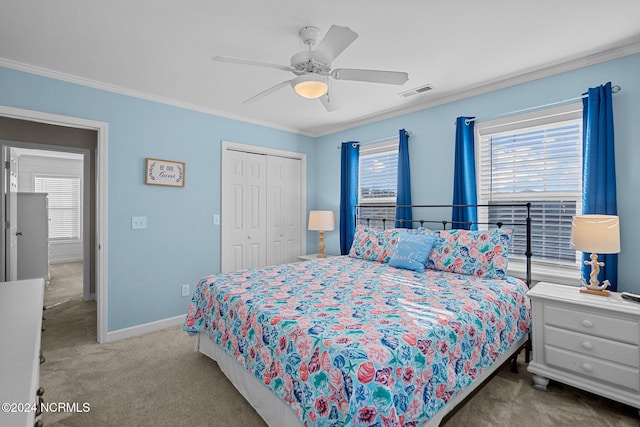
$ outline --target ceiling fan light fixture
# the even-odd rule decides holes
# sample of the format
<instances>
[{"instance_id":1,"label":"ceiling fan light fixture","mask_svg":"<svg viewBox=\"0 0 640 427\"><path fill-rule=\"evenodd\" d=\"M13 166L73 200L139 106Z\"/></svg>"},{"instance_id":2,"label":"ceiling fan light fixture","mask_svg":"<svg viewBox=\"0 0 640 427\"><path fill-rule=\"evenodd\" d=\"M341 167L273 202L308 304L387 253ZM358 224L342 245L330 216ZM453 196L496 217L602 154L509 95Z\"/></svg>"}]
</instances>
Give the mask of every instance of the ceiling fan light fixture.
<instances>
[{"instance_id":1,"label":"ceiling fan light fixture","mask_svg":"<svg viewBox=\"0 0 640 427\"><path fill-rule=\"evenodd\" d=\"M308 75L303 75L296 78L292 81L292 85L296 93L305 98L310 99L316 99L322 97L328 90L327 80L318 75L312 74L306 74Z\"/></svg>"}]
</instances>

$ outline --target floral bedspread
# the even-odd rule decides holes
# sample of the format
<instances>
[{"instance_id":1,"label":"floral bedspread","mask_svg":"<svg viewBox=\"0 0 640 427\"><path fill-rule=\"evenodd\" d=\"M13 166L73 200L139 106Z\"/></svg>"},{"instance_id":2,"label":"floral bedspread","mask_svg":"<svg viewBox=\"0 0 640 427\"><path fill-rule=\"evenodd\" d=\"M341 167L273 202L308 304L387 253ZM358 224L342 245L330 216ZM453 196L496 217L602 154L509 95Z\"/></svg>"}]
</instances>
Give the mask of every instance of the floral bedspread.
<instances>
[{"instance_id":1,"label":"floral bedspread","mask_svg":"<svg viewBox=\"0 0 640 427\"><path fill-rule=\"evenodd\" d=\"M417 426L428 420L459 391L466 387L503 352L530 330L530 313L525 284L517 279L492 280L432 270L422 273L392 268L387 264L346 257L331 258L221 274L203 278L196 288L183 329L190 333L203 331L297 413L304 426Z\"/></svg>"}]
</instances>

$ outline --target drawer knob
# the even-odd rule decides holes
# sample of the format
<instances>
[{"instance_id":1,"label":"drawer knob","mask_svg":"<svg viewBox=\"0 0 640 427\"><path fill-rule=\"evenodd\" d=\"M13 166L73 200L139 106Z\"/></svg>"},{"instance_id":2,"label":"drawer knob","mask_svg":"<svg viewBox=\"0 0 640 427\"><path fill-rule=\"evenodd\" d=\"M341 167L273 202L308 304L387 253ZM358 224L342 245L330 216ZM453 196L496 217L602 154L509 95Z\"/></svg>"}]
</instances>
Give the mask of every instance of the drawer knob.
<instances>
[{"instance_id":1,"label":"drawer knob","mask_svg":"<svg viewBox=\"0 0 640 427\"><path fill-rule=\"evenodd\" d=\"M586 319L581 322L583 326L590 328L594 325L593 324L590 320Z\"/></svg>"},{"instance_id":2,"label":"drawer knob","mask_svg":"<svg viewBox=\"0 0 640 427\"><path fill-rule=\"evenodd\" d=\"M591 350L593 347L591 343L585 341L581 343L582 347L588 350Z\"/></svg>"},{"instance_id":3,"label":"drawer knob","mask_svg":"<svg viewBox=\"0 0 640 427\"><path fill-rule=\"evenodd\" d=\"M583 369L588 372L592 372L593 371L593 367L589 364L587 363L583 363L582 366Z\"/></svg>"}]
</instances>

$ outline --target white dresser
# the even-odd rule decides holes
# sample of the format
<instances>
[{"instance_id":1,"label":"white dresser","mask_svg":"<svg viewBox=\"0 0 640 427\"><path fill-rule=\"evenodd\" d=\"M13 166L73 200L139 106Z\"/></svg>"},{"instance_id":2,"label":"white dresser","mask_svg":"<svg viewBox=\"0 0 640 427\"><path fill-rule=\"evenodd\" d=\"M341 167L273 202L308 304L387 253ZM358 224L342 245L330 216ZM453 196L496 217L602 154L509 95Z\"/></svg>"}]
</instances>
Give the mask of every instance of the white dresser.
<instances>
[{"instance_id":1,"label":"white dresser","mask_svg":"<svg viewBox=\"0 0 640 427\"><path fill-rule=\"evenodd\" d=\"M42 425L35 410L37 403L42 397L43 389L39 387L39 376L41 359L40 348L43 313L44 279L21 280L23 281L0 282L0 402L2 406L0 413L0 426L27 426Z\"/></svg>"},{"instance_id":2,"label":"white dresser","mask_svg":"<svg viewBox=\"0 0 640 427\"><path fill-rule=\"evenodd\" d=\"M528 293L531 300L533 325L532 334L533 356L527 370L534 375L534 387L545 391L550 379L552 379L635 407L640 409L640 304L622 299L619 293L612 292L610 297L605 297L580 293L577 287L542 282L535 285Z\"/></svg>"}]
</instances>

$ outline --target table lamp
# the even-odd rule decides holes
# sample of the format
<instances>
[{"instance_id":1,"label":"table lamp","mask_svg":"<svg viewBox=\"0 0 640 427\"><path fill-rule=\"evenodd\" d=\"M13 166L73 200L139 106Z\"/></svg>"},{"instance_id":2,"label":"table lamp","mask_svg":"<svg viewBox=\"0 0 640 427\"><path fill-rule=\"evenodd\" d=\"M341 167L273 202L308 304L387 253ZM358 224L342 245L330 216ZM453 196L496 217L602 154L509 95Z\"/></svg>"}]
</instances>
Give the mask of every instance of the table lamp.
<instances>
[{"instance_id":1,"label":"table lamp","mask_svg":"<svg viewBox=\"0 0 640 427\"><path fill-rule=\"evenodd\" d=\"M317 255L318 258L325 258L326 256L324 252L324 232L334 230L334 215L333 211L312 210L309 214L308 230L319 232L319 251Z\"/></svg>"},{"instance_id":2,"label":"table lamp","mask_svg":"<svg viewBox=\"0 0 640 427\"><path fill-rule=\"evenodd\" d=\"M591 265L590 279L588 283L582 278L582 282L583 286L579 292L605 296L609 296L610 292L606 289L610 284L608 280L604 280L602 284L599 283L598 274L600 270L605 264L598 261L598 253L603 254L614 254L620 252L619 216L614 215L600 215L588 214L573 216L570 242L571 248L584 252L591 252L590 261L584 261L585 265Z\"/></svg>"}]
</instances>

